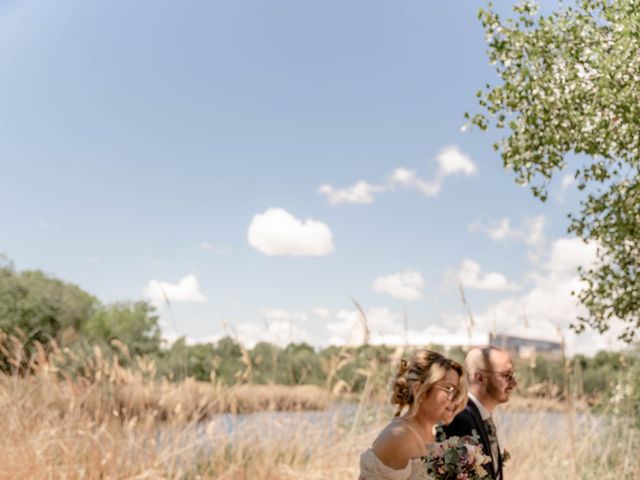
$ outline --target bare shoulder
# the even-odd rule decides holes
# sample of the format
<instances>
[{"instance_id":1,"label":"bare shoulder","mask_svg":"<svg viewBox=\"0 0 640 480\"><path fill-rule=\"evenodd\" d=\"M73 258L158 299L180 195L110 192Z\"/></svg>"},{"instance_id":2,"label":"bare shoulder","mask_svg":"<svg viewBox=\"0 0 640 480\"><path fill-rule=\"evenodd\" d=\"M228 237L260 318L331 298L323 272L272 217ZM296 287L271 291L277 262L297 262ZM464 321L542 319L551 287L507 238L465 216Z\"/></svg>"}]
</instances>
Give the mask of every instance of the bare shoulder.
<instances>
[{"instance_id":1,"label":"bare shoulder","mask_svg":"<svg viewBox=\"0 0 640 480\"><path fill-rule=\"evenodd\" d=\"M373 443L372 448L377 457L386 465L391 468L399 470L405 468L411 459L421 456L422 452L419 444L416 440L414 435L402 421L394 420L383 430Z\"/></svg>"}]
</instances>

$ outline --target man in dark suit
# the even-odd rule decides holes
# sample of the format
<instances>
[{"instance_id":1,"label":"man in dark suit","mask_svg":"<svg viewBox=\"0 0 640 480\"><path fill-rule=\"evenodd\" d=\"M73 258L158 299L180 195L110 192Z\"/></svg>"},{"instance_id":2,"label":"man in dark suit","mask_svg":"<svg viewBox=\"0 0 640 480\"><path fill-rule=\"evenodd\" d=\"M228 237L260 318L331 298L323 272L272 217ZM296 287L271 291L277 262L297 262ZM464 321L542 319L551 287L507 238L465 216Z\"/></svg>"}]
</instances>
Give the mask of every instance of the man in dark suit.
<instances>
[{"instance_id":1,"label":"man in dark suit","mask_svg":"<svg viewBox=\"0 0 640 480\"><path fill-rule=\"evenodd\" d=\"M491 456L491 462L484 466L493 480L503 480L502 466L504 460L492 414L496 406L509 400L510 393L517 385L513 363L509 354L504 350L494 347L480 347L469 350L465 362L469 386L468 402L464 410L459 413L449 425L444 428L446 436L456 436L471 435L474 429L479 437L485 454Z\"/></svg>"}]
</instances>

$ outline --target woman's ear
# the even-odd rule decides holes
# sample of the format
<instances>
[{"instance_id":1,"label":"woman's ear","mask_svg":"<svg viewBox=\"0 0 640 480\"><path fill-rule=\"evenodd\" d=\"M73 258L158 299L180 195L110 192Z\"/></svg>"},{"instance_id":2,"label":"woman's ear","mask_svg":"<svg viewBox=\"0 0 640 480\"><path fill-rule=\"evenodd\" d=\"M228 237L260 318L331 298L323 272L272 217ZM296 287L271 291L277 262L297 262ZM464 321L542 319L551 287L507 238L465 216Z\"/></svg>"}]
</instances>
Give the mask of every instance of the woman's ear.
<instances>
[{"instance_id":1,"label":"woman's ear","mask_svg":"<svg viewBox=\"0 0 640 480\"><path fill-rule=\"evenodd\" d=\"M416 398L419 391L423 384L419 381L415 381L417 382L414 382L411 388L412 396L414 399Z\"/></svg>"}]
</instances>

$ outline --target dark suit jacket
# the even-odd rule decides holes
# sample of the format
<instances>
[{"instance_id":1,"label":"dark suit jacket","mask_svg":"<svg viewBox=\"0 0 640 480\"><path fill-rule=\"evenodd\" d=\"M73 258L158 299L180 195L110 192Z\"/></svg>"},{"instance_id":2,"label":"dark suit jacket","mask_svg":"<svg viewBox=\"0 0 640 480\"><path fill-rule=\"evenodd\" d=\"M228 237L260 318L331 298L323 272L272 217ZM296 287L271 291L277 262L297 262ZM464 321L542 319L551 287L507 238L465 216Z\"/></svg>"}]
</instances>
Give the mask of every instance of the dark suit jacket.
<instances>
[{"instance_id":1,"label":"dark suit jacket","mask_svg":"<svg viewBox=\"0 0 640 480\"><path fill-rule=\"evenodd\" d=\"M503 480L502 473L502 463L501 458L497 459L498 470L494 468L493 460L489 437L479 410L473 401L469 400L464 410L459 413L450 424L444 427L447 437L456 436L472 435L472 431L475 430L479 437L485 454L492 458L490 463L483 466L493 480Z\"/></svg>"}]
</instances>

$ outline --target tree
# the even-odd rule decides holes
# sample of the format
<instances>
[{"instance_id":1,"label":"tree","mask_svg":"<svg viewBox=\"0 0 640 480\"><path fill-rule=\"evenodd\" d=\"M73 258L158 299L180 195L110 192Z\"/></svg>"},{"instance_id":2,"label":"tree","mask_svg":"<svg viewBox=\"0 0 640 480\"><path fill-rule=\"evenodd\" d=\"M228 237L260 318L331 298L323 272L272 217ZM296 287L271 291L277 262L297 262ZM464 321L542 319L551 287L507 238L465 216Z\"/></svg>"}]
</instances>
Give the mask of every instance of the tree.
<instances>
[{"instance_id":1,"label":"tree","mask_svg":"<svg viewBox=\"0 0 640 480\"><path fill-rule=\"evenodd\" d=\"M587 314L578 318L573 327L580 332L588 325L602 332L610 328L613 321L620 320L624 328L620 338L629 342L635 340L640 323L640 3L636 0L577 0L573 6L565 7L547 16L538 15L536 5L528 1L514 7L515 17L504 20L491 7L479 10L479 17L486 32L489 59L496 67L501 83L494 87L488 85L477 93L482 112L466 117L483 131L491 125L508 131L507 136L493 145L501 154L505 167L514 171L519 185L530 185L534 195L543 201L547 198L550 181L571 164L577 188L584 192L579 212L569 214L569 232L598 245L598 261L594 266L579 270L586 287L576 294L586 309Z\"/></svg>"},{"instance_id":2,"label":"tree","mask_svg":"<svg viewBox=\"0 0 640 480\"><path fill-rule=\"evenodd\" d=\"M130 354L134 356L155 353L159 351L161 342L161 333L154 307L143 301L136 302L121 302L102 307L93 314L82 328L82 333L91 341L104 341L109 342L116 338L127 345Z\"/></svg>"},{"instance_id":3,"label":"tree","mask_svg":"<svg viewBox=\"0 0 640 480\"><path fill-rule=\"evenodd\" d=\"M323 382L322 371L319 358L314 349L311 345L304 343L291 343L281 352L280 368L282 376L280 382L291 385L302 384L314 384L318 385Z\"/></svg>"},{"instance_id":4,"label":"tree","mask_svg":"<svg viewBox=\"0 0 640 480\"><path fill-rule=\"evenodd\" d=\"M179 337L168 349L160 351L157 357L158 370L161 375L166 376L174 380L182 380L187 377L192 377L198 380L205 381L210 381L212 370L221 360L215 356L215 348L211 343L188 345L185 337Z\"/></svg>"},{"instance_id":5,"label":"tree","mask_svg":"<svg viewBox=\"0 0 640 480\"><path fill-rule=\"evenodd\" d=\"M279 361L282 354L282 349L275 345L268 342L258 342L251 351L251 356L253 364L256 368L253 370L251 380L254 383L262 384L279 382L278 375L280 368Z\"/></svg>"},{"instance_id":6,"label":"tree","mask_svg":"<svg viewBox=\"0 0 640 480\"><path fill-rule=\"evenodd\" d=\"M247 365L243 361L243 353L242 348L237 341L230 337L226 336L217 341L214 347L214 354L219 360L215 370L216 376L221 382L227 385L232 385L237 383L237 379L241 377L243 372L247 370Z\"/></svg>"},{"instance_id":7,"label":"tree","mask_svg":"<svg viewBox=\"0 0 640 480\"><path fill-rule=\"evenodd\" d=\"M0 255L0 329L10 334L20 328L27 336L27 340L36 340L46 344L50 339L58 338L65 331L77 331L93 312L98 302L96 298L74 285L51 277L40 271L28 271L16 272L12 263L4 257Z\"/></svg>"}]
</instances>

